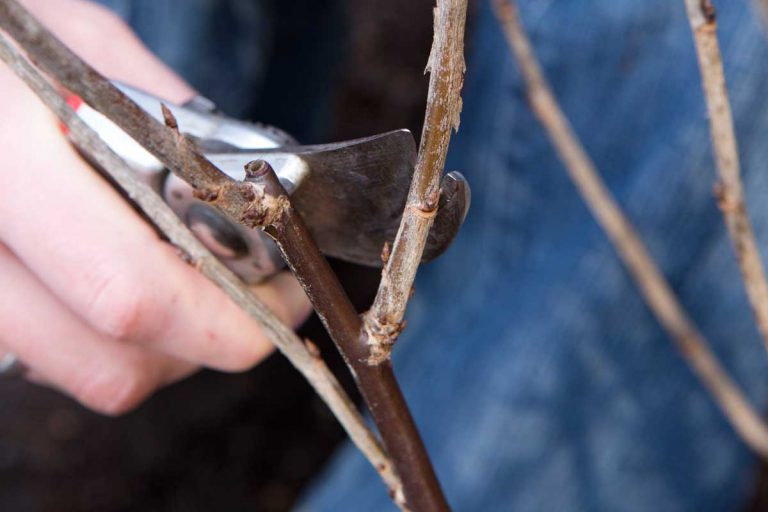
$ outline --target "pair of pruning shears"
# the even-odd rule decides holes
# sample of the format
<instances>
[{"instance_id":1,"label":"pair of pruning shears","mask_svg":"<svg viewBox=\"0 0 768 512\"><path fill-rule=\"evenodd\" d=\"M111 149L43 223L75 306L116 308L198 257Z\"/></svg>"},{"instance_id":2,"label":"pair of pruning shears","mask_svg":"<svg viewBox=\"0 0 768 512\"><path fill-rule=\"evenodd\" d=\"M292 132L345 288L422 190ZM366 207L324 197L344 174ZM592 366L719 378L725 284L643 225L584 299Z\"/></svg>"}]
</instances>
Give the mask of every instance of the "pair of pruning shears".
<instances>
[{"instance_id":1,"label":"pair of pruning shears","mask_svg":"<svg viewBox=\"0 0 768 512\"><path fill-rule=\"evenodd\" d=\"M179 128L213 164L234 179L243 180L245 163L255 160L264 160L270 163L291 197L292 204L300 212L321 250L329 256L368 266L381 266L381 253L385 243L393 240L403 211L416 157L416 148L412 134L407 130L399 130L359 139L323 145L301 145L287 133L273 127L236 120L220 113L212 102L202 97L197 97L181 106L171 105L155 96L122 84L115 84L149 114L162 122L161 104L165 104L176 118ZM74 96L69 96L68 101L82 119L159 194L212 252L248 283L255 283L279 271L284 265L274 242L262 232L244 227L223 216L218 210L193 196L193 190L187 183L167 171L165 166L107 118ZM438 211L423 258L429 260L439 256L453 241L466 215L470 202L470 188L460 173L448 173L443 180Z\"/></svg>"}]
</instances>

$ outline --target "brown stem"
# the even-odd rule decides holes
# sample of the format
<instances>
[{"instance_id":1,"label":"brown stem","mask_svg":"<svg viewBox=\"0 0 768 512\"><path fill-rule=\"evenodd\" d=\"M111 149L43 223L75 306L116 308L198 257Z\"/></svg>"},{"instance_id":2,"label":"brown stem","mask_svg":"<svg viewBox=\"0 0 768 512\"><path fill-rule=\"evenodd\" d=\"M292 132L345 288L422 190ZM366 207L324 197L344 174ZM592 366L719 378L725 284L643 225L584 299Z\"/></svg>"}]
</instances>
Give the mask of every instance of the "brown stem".
<instances>
[{"instance_id":1,"label":"brown stem","mask_svg":"<svg viewBox=\"0 0 768 512\"><path fill-rule=\"evenodd\" d=\"M541 70L519 17L516 4L507 0L494 0L494 7L525 81L532 110L547 132L568 173L594 216L606 233L657 319L697 375L708 389L736 431L749 446L764 458L768 458L768 429L719 362L677 299L634 228L606 187L595 166L570 126Z\"/></svg>"},{"instance_id":2,"label":"brown stem","mask_svg":"<svg viewBox=\"0 0 768 512\"><path fill-rule=\"evenodd\" d=\"M694 39L709 116L711 137L720 181L716 187L717 199L735 250L747 293L759 331L768 349L768 285L755 236L747 212L742 184L738 148L717 35L715 8L709 0L685 0L686 7Z\"/></svg>"},{"instance_id":3,"label":"brown stem","mask_svg":"<svg viewBox=\"0 0 768 512\"><path fill-rule=\"evenodd\" d=\"M374 365L389 359L391 347L401 330L406 307L428 235L437 211L440 178L443 171L452 130L458 128L462 102L460 95L465 69L464 46L467 0L438 0L434 15L434 40L426 71L431 72L424 126L415 170L402 220L383 272L378 291L370 311L364 315L364 330L371 346L371 364Z\"/></svg>"},{"instance_id":4,"label":"brown stem","mask_svg":"<svg viewBox=\"0 0 768 512\"><path fill-rule=\"evenodd\" d=\"M264 328L266 335L302 374L335 415L354 443L379 473L394 497L402 496L402 486L389 459L355 407L323 360L297 337L290 328L281 323L240 280L210 253L157 195L136 177L132 170L68 107L55 90L16 50L5 38L0 35L0 56L69 129L70 137L79 149L108 173L172 243L184 252L190 262L219 287L239 306Z\"/></svg>"},{"instance_id":5,"label":"brown stem","mask_svg":"<svg viewBox=\"0 0 768 512\"><path fill-rule=\"evenodd\" d=\"M256 193L265 197L271 209L264 222L266 232L275 239L286 261L304 288L316 311L349 367L368 406L397 472L401 477L407 506L416 511L444 511L448 507L424 446L394 375L390 361L374 366L368 364L369 348L366 338L361 336L362 321L326 260L320 252L299 214L292 208L287 194L270 165L262 160L248 164L246 181L254 186Z\"/></svg>"}]
</instances>

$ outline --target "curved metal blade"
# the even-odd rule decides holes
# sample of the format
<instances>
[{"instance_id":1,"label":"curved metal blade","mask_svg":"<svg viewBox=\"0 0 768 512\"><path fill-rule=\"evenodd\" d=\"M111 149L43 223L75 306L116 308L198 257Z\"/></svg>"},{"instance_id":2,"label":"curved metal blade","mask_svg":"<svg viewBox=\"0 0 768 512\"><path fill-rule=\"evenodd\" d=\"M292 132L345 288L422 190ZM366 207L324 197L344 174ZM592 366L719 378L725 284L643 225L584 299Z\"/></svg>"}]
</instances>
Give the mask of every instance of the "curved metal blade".
<instances>
[{"instance_id":1,"label":"curved metal blade","mask_svg":"<svg viewBox=\"0 0 768 512\"><path fill-rule=\"evenodd\" d=\"M275 128L238 121L217 113L213 103L200 96L182 106L166 105L175 115L183 133L192 139L214 164L235 179L243 180L245 163L261 158L270 162L292 196L292 202L302 215L322 251L327 254L345 260L371 266L381 266L381 252L385 242L392 242L397 231L408 192L416 158L416 147L412 134L407 130L399 130L366 138L331 144L299 146L292 137ZM449 173L442 182L439 210L425 248L424 260L428 261L440 255L454 239L463 221L470 203L469 185L459 173ZM146 111L162 122L161 100L155 96L123 84L116 84ZM166 189L185 189L186 185L172 175L166 184ZM179 205L179 211L187 211L189 204Z\"/></svg>"},{"instance_id":2,"label":"curved metal blade","mask_svg":"<svg viewBox=\"0 0 768 512\"><path fill-rule=\"evenodd\" d=\"M332 144L304 146L286 146L272 149L216 152L206 152L206 156L217 166L237 179L245 164L252 160L263 159L272 163L280 177L287 178L293 204L303 217L320 248L325 254L352 262L375 267L381 266L381 252L385 242L393 242L405 204L416 158L416 145L409 130L398 130L371 137ZM441 189L440 208L425 253L425 260L433 259L443 252L454 238L469 206L469 187L459 173L453 173L444 179ZM300 159L304 164L299 173L295 164L289 166L284 163L288 157Z\"/></svg>"}]
</instances>

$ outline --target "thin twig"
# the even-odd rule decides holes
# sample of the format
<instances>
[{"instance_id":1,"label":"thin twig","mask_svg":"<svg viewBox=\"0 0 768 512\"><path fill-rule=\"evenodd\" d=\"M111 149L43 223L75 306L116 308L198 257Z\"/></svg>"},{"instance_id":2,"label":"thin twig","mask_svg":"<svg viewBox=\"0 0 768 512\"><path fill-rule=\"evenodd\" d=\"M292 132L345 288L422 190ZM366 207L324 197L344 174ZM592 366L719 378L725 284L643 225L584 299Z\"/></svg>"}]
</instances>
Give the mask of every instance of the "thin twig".
<instances>
[{"instance_id":1,"label":"thin twig","mask_svg":"<svg viewBox=\"0 0 768 512\"><path fill-rule=\"evenodd\" d=\"M174 245L183 251L194 265L264 328L265 334L302 374L328 406L356 445L379 473L394 497L402 496L402 485L389 459L353 404L327 366L312 347L306 345L286 326L280 322L236 276L213 256L195 237L168 206L146 185L138 180L127 164L108 147L76 114L61 98L53 87L18 52L4 37L0 34L0 56L27 84L69 129L69 135L78 148L99 164L143 211Z\"/></svg>"},{"instance_id":2,"label":"thin twig","mask_svg":"<svg viewBox=\"0 0 768 512\"><path fill-rule=\"evenodd\" d=\"M262 160L246 165L247 181L255 185L264 194L266 202L275 205L271 215L263 221L267 232L275 239L288 265L300 281L320 318L351 369L380 433L387 451L403 483L403 489L408 507L416 511L446 511L448 507L424 446L393 372L389 361L374 366L368 365L369 348L365 337L361 336L362 321L326 260L322 255L298 212L293 209L287 194L270 165Z\"/></svg>"},{"instance_id":3,"label":"thin twig","mask_svg":"<svg viewBox=\"0 0 768 512\"><path fill-rule=\"evenodd\" d=\"M427 105L418 158L405 209L400 226L383 272L378 291L370 311L364 315L364 327L371 350L370 364L375 365L389 358L391 347L401 330L406 307L428 235L437 211L440 178L443 171L452 130L458 129L462 103L460 95L465 71L464 46L467 0L438 0L434 13L434 39L427 67L430 77Z\"/></svg>"},{"instance_id":4,"label":"thin twig","mask_svg":"<svg viewBox=\"0 0 768 512\"><path fill-rule=\"evenodd\" d=\"M741 178L738 148L718 40L715 9L709 0L684 0L694 38L708 111L711 136L719 178L716 188L717 199L732 241L758 329L768 350L768 285L755 236L747 212Z\"/></svg>"},{"instance_id":5,"label":"thin twig","mask_svg":"<svg viewBox=\"0 0 768 512\"><path fill-rule=\"evenodd\" d=\"M657 319L694 371L709 390L729 421L748 446L764 458L768 458L768 429L713 354L677 299L632 225L613 198L559 106L541 70L520 20L516 5L508 0L494 0L493 5L524 78L532 110L547 132L568 173L597 221L605 231Z\"/></svg>"}]
</instances>

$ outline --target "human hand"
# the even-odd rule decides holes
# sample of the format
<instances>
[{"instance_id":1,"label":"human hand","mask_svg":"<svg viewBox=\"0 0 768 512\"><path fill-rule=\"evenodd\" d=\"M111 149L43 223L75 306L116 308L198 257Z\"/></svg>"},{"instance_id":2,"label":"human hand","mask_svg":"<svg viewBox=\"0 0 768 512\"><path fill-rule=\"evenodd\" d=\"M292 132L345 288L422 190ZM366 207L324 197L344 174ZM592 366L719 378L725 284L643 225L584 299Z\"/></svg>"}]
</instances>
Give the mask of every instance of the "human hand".
<instances>
[{"instance_id":1,"label":"human hand","mask_svg":"<svg viewBox=\"0 0 768 512\"><path fill-rule=\"evenodd\" d=\"M0 203L0 354L13 351L29 369L30 379L61 389L92 409L108 414L119 414L130 410L158 388L181 379L202 366L228 371L246 370L272 351L263 331L220 290L179 258L175 250L158 236L107 183L84 162L60 133L57 122L41 103L7 67L0 65L0 86L4 100L0 106L0 190L5 191ZM146 89L176 104L193 97L194 91L143 47L127 26L108 10L81 0L29 0L22 2L58 36L106 76ZM283 321L295 326L307 316L310 306L293 277L282 273L254 290Z\"/></svg>"}]
</instances>

